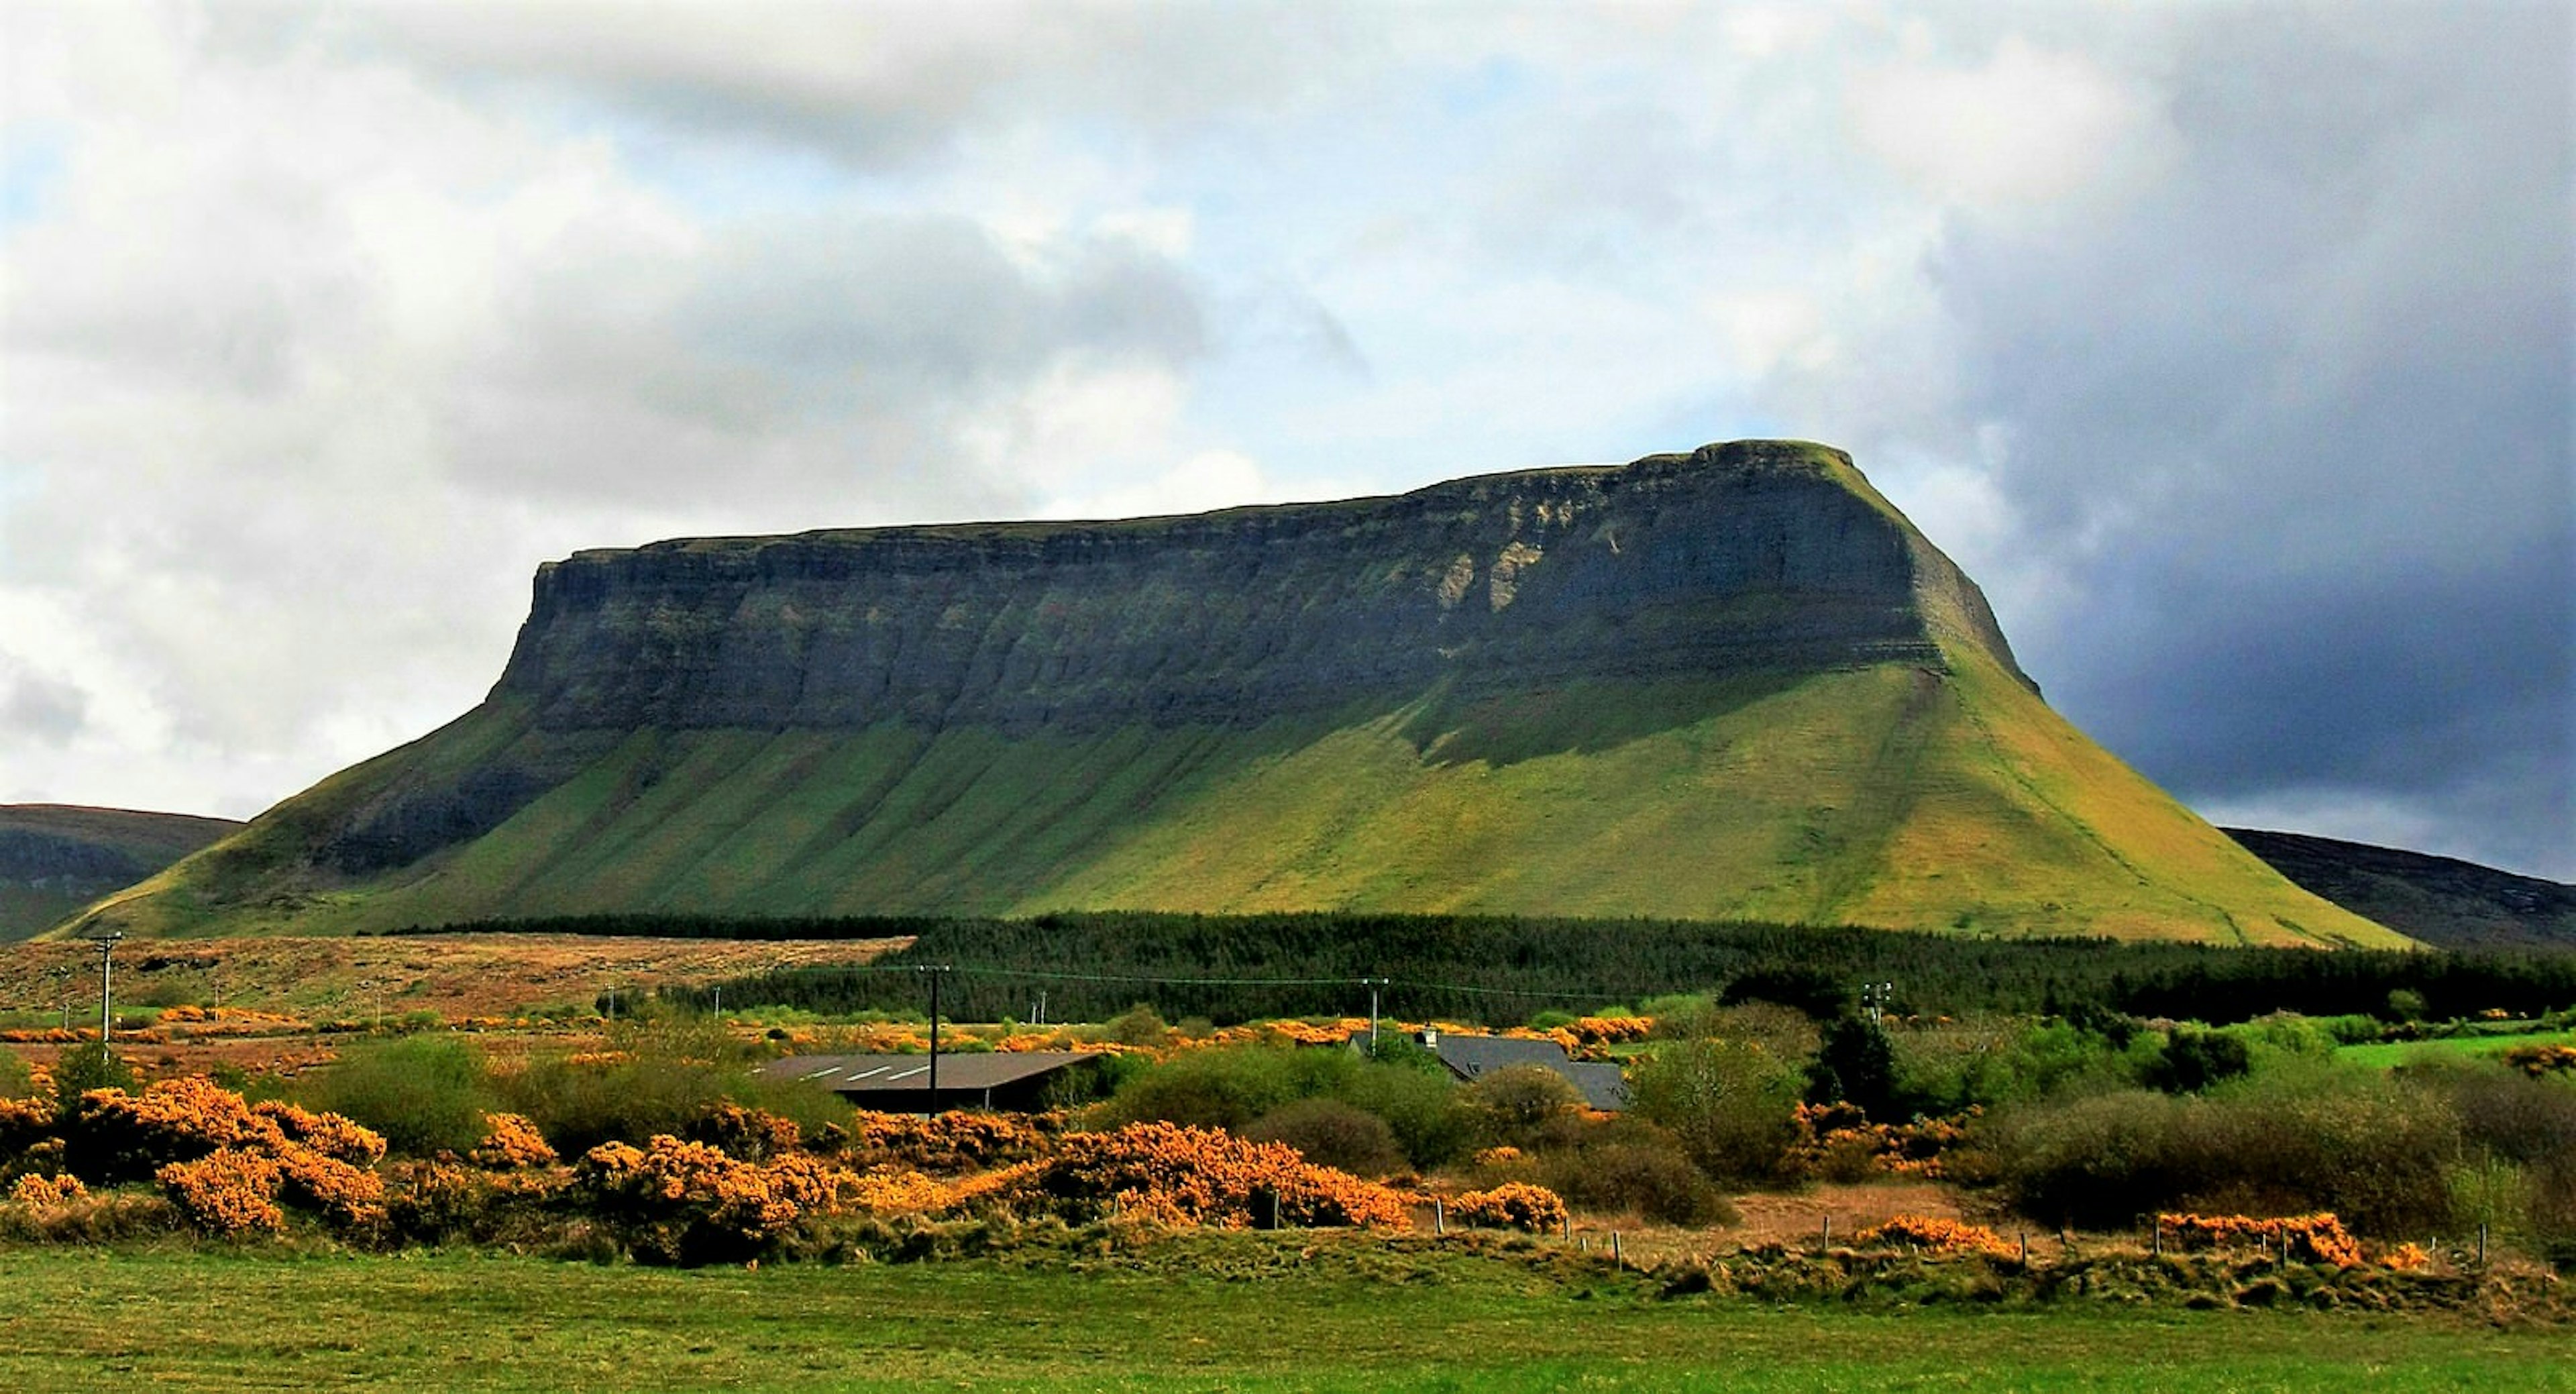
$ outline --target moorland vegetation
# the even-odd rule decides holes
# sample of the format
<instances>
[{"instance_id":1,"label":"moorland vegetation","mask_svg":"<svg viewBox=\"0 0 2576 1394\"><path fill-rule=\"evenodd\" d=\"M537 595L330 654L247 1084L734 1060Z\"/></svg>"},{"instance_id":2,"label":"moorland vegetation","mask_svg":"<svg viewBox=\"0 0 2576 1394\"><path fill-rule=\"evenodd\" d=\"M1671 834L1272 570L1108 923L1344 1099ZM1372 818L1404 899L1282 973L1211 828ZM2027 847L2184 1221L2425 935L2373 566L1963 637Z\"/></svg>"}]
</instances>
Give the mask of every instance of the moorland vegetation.
<instances>
[{"instance_id":1,"label":"moorland vegetation","mask_svg":"<svg viewBox=\"0 0 2576 1394\"><path fill-rule=\"evenodd\" d=\"M2355 1245L2307 1261L2469 1267L2466 1245L2566 1269L2576 1251L2576 1016L2425 1023L2420 997L2402 989L2375 1014L2268 1015L2225 1025L2140 1017L2088 1003L2054 1014L1925 1015L1681 993L1579 1017L1549 1012L1518 1029L1624 1065L1631 1107L1600 1113L1552 1071L1506 1068L1462 1084L1389 1022L1373 1058L1343 1043L1362 1021L1169 1022L1141 1005L1090 1027L951 1026L950 1048L1076 1047L1103 1054L1094 1096L1039 1117L873 1115L753 1069L784 1049L921 1049L921 1024L870 1011L831 1024L796 1009L721 1021L666 1000L583 1039L512 1055L487 1053L467 1034L427 1031L350 1040L327 1070L135 1081L93 1048L69 1050L49 1072L0 1074L0 1233L24 1243L191 1233L298 1235L364 1249L461 1245L678 1264L781 1258L907 1258L1062 1245L1096 1225L1433 1227L1658 1228L1721 1247L1747 1196L1824 1185L1936 1182L1987 1230L1955 1245L1919 1227L1856 1237L1864 1246L1998 1263L2005 1232L2094 1233L2152 1249L2186 1231L2253 1248L2284 1217L2327 1216ZM2395 1069L2350 1053L2426 1036ZM2493 1059L2441 1048L2458 1039L2504 1045Z\"/></svg>"}]
</instances>

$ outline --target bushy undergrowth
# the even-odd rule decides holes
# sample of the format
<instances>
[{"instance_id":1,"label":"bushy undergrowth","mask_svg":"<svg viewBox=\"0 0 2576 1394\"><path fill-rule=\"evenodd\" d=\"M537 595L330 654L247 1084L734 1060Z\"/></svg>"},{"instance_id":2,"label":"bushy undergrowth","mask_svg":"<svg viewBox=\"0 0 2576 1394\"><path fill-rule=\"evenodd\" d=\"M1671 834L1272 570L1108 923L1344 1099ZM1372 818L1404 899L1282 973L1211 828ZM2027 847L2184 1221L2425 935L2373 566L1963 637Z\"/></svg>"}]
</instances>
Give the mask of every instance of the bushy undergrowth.
<instances>
[{"instance_id":1,"label":"bushy undergrowth","mask_svg":"<svg viewBox=\"0 0 2576 1394\"><path fill-rule=\"evenodd\" d=\"M2277 1068L2193 1097L2132 1089L2007 1109L1981 1128L1970 1175L1994 1183L2020 1211L2044 1222L2125 1228L2150 1211L2197 1210L2279 1215L2331 1209L2364 1234L2406 1238L2441 1233L2484 1218L2554 1255L2569 1239L2571 1215L2564 1203L2576 1158L2576 1089L2482 1065L2400 1076L2315 1064ZM2486 1216L2470 1215L2463 1187L2490 1201Z\"/></svg>"},{"instance_id":2,"label":"bushy undergrowth","mask_svg":"<svg viewBox=\"0 0 2576 1394\"><path fill-rule=\"evenodd\" d=\"M1180 1053L1134 1077L1097 1111L1095 1120L1107 1127L1140 1122L1167 1122L1197 1127L1245 1130L1263 1124L1262 1133L1297 1143L1282 1128L1300 1128L1317 1140L1325 1118L1342 1117L1340 1146L1350 1141L1347 1115L1288 1111L1308 1101L1331 1101L1380 1121L1402 1162L1420 1170L1441 1166L1459 1155L1473 1139L1474 1124L1437 1061L1416 1059L1420 1052L1372 1062L1346 1049L1255 1046L1207 1048ZM1353 1160L1374 1164L1382 1158L1355 1156Z\"/></svg>"},{"instance_id":3,"label":"bushy undergrowth","mask_svg":"<svg viewBox=\"0 0 2576 1394\"><path fill-rule=\"evenodd\" d=\"M312 1072L297 1090L300 1103L353 1118L384 1136L395 1155L419 1158L465 1153L484 1136L486 1116L503 1111L521 1116L559 1152L575 1157L607 1141L642 1145L655 1135L678 1133L728 1103L791 1119L807 1131L848 1124L851 1111L835 1097L801 1084L766 1080L753 1073L753 1049L713 1023L679 1019L626 1023L612 1029L603 1049L546 1053L508 1070L496 1068L466 1040L425 1036L352 1044L330 1068Z\"/></svg>"}]
</instances>

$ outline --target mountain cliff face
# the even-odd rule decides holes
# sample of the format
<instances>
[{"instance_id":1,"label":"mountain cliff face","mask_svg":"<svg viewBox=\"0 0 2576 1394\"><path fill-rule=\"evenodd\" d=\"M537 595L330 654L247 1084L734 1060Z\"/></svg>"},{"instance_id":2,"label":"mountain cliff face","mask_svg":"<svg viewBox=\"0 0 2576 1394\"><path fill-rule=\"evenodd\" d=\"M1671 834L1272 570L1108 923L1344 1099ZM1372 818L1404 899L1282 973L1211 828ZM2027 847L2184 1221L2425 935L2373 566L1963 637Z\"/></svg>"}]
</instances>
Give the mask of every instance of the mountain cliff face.
<instances>
[{"instance_id":1,"label":"mountain cliff face","mask_svg":"<svg viewBox=\"0 0 2576 1394\"><path fill-rule=\"evenodd\" d=\"M2007 933L2104 933L2269 941L2394 942L2395 936L2293 888L2057 720L2019 670L1978 589L1877 494L1841 452L1802 442L1742 442L1631 463L1477 476L1390 498L1114 522L925 526L686 541L579 554L541 569L516 651L485 704L440 732L331 779L95 915L135 930L384 928L465 918L645 910L739 914L1333 907L1764 918Z\"/></svg>"},{"instance_id":2,"label":"mountain cliff face","mask_svg":"<svg viewBox=\"0 0 2576 1394\"><path fill-rule=\"evenodd\" d=\"M578 555L540 570L532 614L495 697L524 697L544 730L861 727L883 720L1081 734L1131 722L1244 726L1370 699L1407 698L1443 682L1463 693L1498 693L1569 681L1941 661L1917 576L1931 571L2002 663L2011 662L1980 596L1873 498L1838 452L1776 443L1739 443L1607 469L1569 469L1466 479L1390 499L1109 523L901 528L680 542Z\"/></svg>"}]
</instances>

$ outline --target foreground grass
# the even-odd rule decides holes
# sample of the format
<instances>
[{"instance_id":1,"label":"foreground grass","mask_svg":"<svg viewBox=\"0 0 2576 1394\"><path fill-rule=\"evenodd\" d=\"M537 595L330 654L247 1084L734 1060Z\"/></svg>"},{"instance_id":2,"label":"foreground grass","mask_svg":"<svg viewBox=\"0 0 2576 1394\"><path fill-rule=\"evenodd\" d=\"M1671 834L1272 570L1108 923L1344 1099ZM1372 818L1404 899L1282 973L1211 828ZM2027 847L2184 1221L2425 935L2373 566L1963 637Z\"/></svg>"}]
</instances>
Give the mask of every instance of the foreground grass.
<instances>
[{"instance_id":1,"label":"foreground grass","mask_svg":"<svg viewBox=\"0 0 2576 1394\"><path fill-rule=\"evenodd\" d=\"M1658 1300L1642 1278L1561 1262L1548 1270L1490 1255L1399 1253L1344 1243L1236 1235L1174 1252L1163 1262L1016 1268L993 1262L678 1272L487 1255L293 1256L274 1251L19 1249L0 1254L0 1386L15 1390L376 1388L506 1390L745 1388L775 1390L1784 1390L1788 1389L2177 1390L2576 1390L2576 1342L2563 1330L2496 1330L2449 1318L2056 1308L2040 1312L1768 1307L1736 1300Z\"/></svg>"}]
</instances>

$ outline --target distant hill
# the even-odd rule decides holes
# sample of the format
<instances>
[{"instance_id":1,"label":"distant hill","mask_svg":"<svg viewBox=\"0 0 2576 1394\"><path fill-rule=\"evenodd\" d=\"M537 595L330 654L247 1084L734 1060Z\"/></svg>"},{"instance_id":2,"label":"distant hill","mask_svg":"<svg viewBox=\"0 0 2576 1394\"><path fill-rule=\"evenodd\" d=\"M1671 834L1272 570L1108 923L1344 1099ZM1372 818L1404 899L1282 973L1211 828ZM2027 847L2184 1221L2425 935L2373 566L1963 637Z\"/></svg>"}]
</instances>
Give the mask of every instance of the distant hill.
<instances>
[{"instance_id":1,"label":"distant hill","mask_svg":"<svg viewBox=\"0 0 2576 1394\"><path fill-rule=\"evenodd\" d=\"M0 941L23 939L46 929L97 898L151 876L182 857L240 829L244 824L231 820L184 815L46 804L0 805Z\"/></svg>"},{"instance_id":2,"label":"distant hill","mask_svg":"<svg viewBox=\"0 0 2576 1394\"><path fill-rule=\"evenodd\" d=\"M335 776L92 913L93 922L149 935L380 930L480 919L653 912L689 915L1028 915L1049 910L1283 911L1325 909L1843 924L2011 937L2068 934L2241 943L2400 945L2400 936L2297 888L2063 721L2019 668L1979 589L1832 448L1753 440L1630 462L1473 476L1392 497L1107 522L1000 522L671 541L547 563L509 664L485 702L442 730Z\"/></svg>"},{"instance_id":3,"label":"distant hill","mask_svg":"<svg viewBox=\"0 0 2576 1394\"><path fill-rule=\"evenodd\" d=\"M2576 886L2523 876L2456 859L2300 834L2229 828L2222 830L2297 884L2345 908L2438 948L2534 947L2576 948Z\"/></svg>"}]
</instances>

